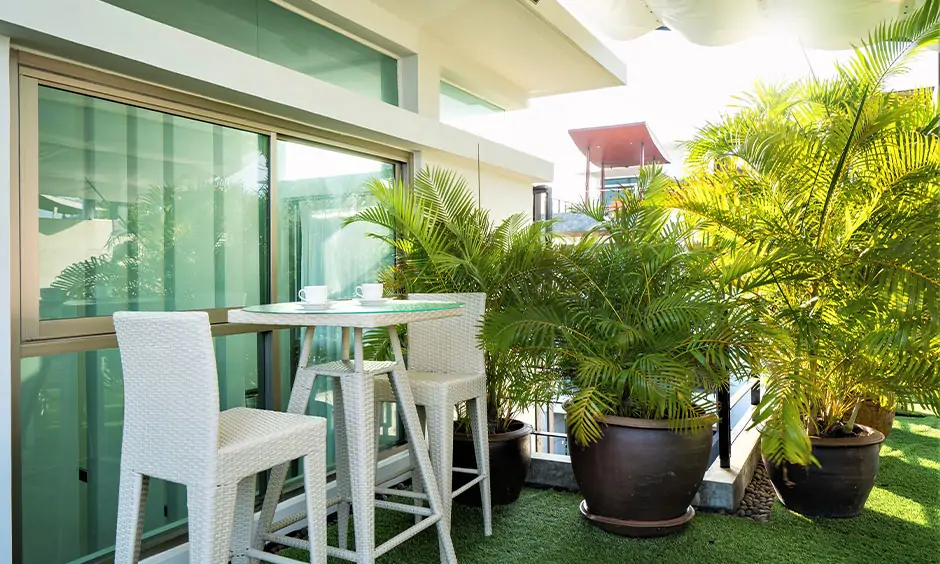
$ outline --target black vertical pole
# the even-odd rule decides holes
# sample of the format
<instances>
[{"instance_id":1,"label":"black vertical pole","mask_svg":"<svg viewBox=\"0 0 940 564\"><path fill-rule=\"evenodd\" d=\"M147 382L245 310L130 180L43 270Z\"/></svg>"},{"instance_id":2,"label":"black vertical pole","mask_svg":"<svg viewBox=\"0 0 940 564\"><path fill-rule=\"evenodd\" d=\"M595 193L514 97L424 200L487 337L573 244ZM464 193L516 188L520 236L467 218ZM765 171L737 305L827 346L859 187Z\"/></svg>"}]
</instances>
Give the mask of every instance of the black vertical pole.
<instances>
[{"instance_id":1,"label":"black vertical pole","mask_svg":"<svg viewBox=\"0 0 940 564\"><path fill-rule=\"evenodd\" d=\"M728 386L721 389L717 392L718 414L720 419L718 424L719 442L719 452L720 466L723 468L730 468L731 440L731 426L730 419L731 415L730 396L730 381Z\"/></svg>"}]
</instances>

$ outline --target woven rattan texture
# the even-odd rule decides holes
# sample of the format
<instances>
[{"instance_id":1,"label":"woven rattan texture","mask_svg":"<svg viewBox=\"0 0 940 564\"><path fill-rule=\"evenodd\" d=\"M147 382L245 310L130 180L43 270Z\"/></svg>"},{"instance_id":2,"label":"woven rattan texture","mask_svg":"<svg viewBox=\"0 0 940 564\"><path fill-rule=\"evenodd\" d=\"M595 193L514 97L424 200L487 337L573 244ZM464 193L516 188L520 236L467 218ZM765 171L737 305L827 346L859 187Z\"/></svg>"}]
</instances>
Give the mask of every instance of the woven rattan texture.
<instances>
[{"instance_id":1,"label":"woven rattan texture","mask_svg":"<svg viewBox=\"0 0 940 564\"><path fill-rule=\"evenodd\" d=\"M122 450L115 563L130 564L138 561L148 479L153 476L187 486L190 563L201 564L247 564L254 510L255 474L300 457L304 460L307 510L310 517L311 563L326 564L326 508L325 491L326 421L320 418L239 407L219 413L217 374L208 316L203 312L154 313L120 312L113 315L124 372L125 416Z\"/></svg>"}]
</instances>

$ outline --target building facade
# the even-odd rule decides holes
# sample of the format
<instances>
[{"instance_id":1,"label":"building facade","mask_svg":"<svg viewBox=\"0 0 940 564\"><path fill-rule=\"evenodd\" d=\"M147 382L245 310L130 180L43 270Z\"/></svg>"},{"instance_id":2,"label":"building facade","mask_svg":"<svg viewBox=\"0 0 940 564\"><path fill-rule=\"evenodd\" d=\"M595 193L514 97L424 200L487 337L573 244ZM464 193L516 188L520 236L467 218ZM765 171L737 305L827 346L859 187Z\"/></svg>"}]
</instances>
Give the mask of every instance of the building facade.
<instances>
[{"instance_id":1,"label":"building facade","mask_svg":"<svg viewBox=\"0 0 940 564\"><path fill-rule=\"evenodd\" d=\"M0 470L0 561L44 564L108 560L114 540L123 402L120 362L110 316L116 310L207 310L213 323L223 408L245 405L278 409L285 405L297 352L297 333L226 324L227 309L272 301L290 301L303 284L327 284L335 297L345 296L392 259L392 251L366 236L366 228L342 228L343 219L371 203L366 180L407 180L417 167L436 164L459 171L496 219L531 210L531 184L552 177L552 164L445 124L454 117L522 108L530 97L623 84L624 65L554 0L92 0L8 0L0 3L0 108L0 163L0 240L0 264L9 275L0 277ZM176 485L152 480L145 524L145 550L151 562L185 562L186 491ZM339 354L337 334L319 334L315 354L325 358ZM331 418L331 392L324 384L309 412ZM397 442L394 410L388 406L382 429L386 445Z\"/></svg>"}]
</instances>

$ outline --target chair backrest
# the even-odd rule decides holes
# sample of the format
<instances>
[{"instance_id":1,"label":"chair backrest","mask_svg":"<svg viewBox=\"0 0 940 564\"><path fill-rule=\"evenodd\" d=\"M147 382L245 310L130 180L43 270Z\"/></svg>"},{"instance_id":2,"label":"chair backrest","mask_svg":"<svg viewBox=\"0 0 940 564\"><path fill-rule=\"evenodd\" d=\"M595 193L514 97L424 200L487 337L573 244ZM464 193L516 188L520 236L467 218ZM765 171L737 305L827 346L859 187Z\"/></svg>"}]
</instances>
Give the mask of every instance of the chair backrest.
<instances>
[{"instance_id":1,"label":"chair backrest","mask_svg":"<svg viewBox=\"0 0 940 564\"><path fill-rule=\"evenodd\" d=\"M208 315L204 312L116 312L113 317L122 361L124 388L124 419L122 464L129 464L134 471L185 484L197 476L207 476L214 473L218 446L219 398L216 363Z\"/></svg>"},{"instance_id":2,"label":"chair backrest","mask_svg":"<svg viewBox=\"0 0 940 564\"><path fill-rule=\"evenodd\" d=\"M465 304L464 314L460 316L408 324L407 341L408 368L415 371L441 373L485 374L485 352L480 348L479 335L485 309L486 293L452 293L450 294L409 294L409 300L461 302Z\"/></svg>"}]
</instances>

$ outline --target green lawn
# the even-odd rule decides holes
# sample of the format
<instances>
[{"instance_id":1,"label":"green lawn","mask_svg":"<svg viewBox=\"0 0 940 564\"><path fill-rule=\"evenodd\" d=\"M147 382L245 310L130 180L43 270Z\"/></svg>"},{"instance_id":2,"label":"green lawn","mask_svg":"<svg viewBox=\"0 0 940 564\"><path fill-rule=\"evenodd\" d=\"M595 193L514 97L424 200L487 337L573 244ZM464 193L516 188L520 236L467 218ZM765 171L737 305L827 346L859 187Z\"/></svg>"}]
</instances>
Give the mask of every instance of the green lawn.
<instances>
[{"instance_id":1,"label":"green lawn","mask_svg":"<svg viewBox=\"0 0 940 564\"><path fill-rule=\"evenodd\" d=\"M808 519L791 513L778 503L773 510L771 523L761 524L744 518L699 513L684 533L658 539L636 540L614 536L596 529L577 515L578 495L542 490L527 490L514 506L494 508L494 535L484 539L480 511L457 507L454 514L453 539L460 564L607 564L655 564L802 563L839 564L940 563L940 420L936 417L898 417L891 438L883 448L878 482L861 517L845 520ZM384 563L434 564L440 561L433 529L399 547L378 561ZM410 519L402 514L379 512L377 530L382 540L403 529ZM283 554L300 560L307 554L292 550Z\"/></svg>"}]
</instances>

